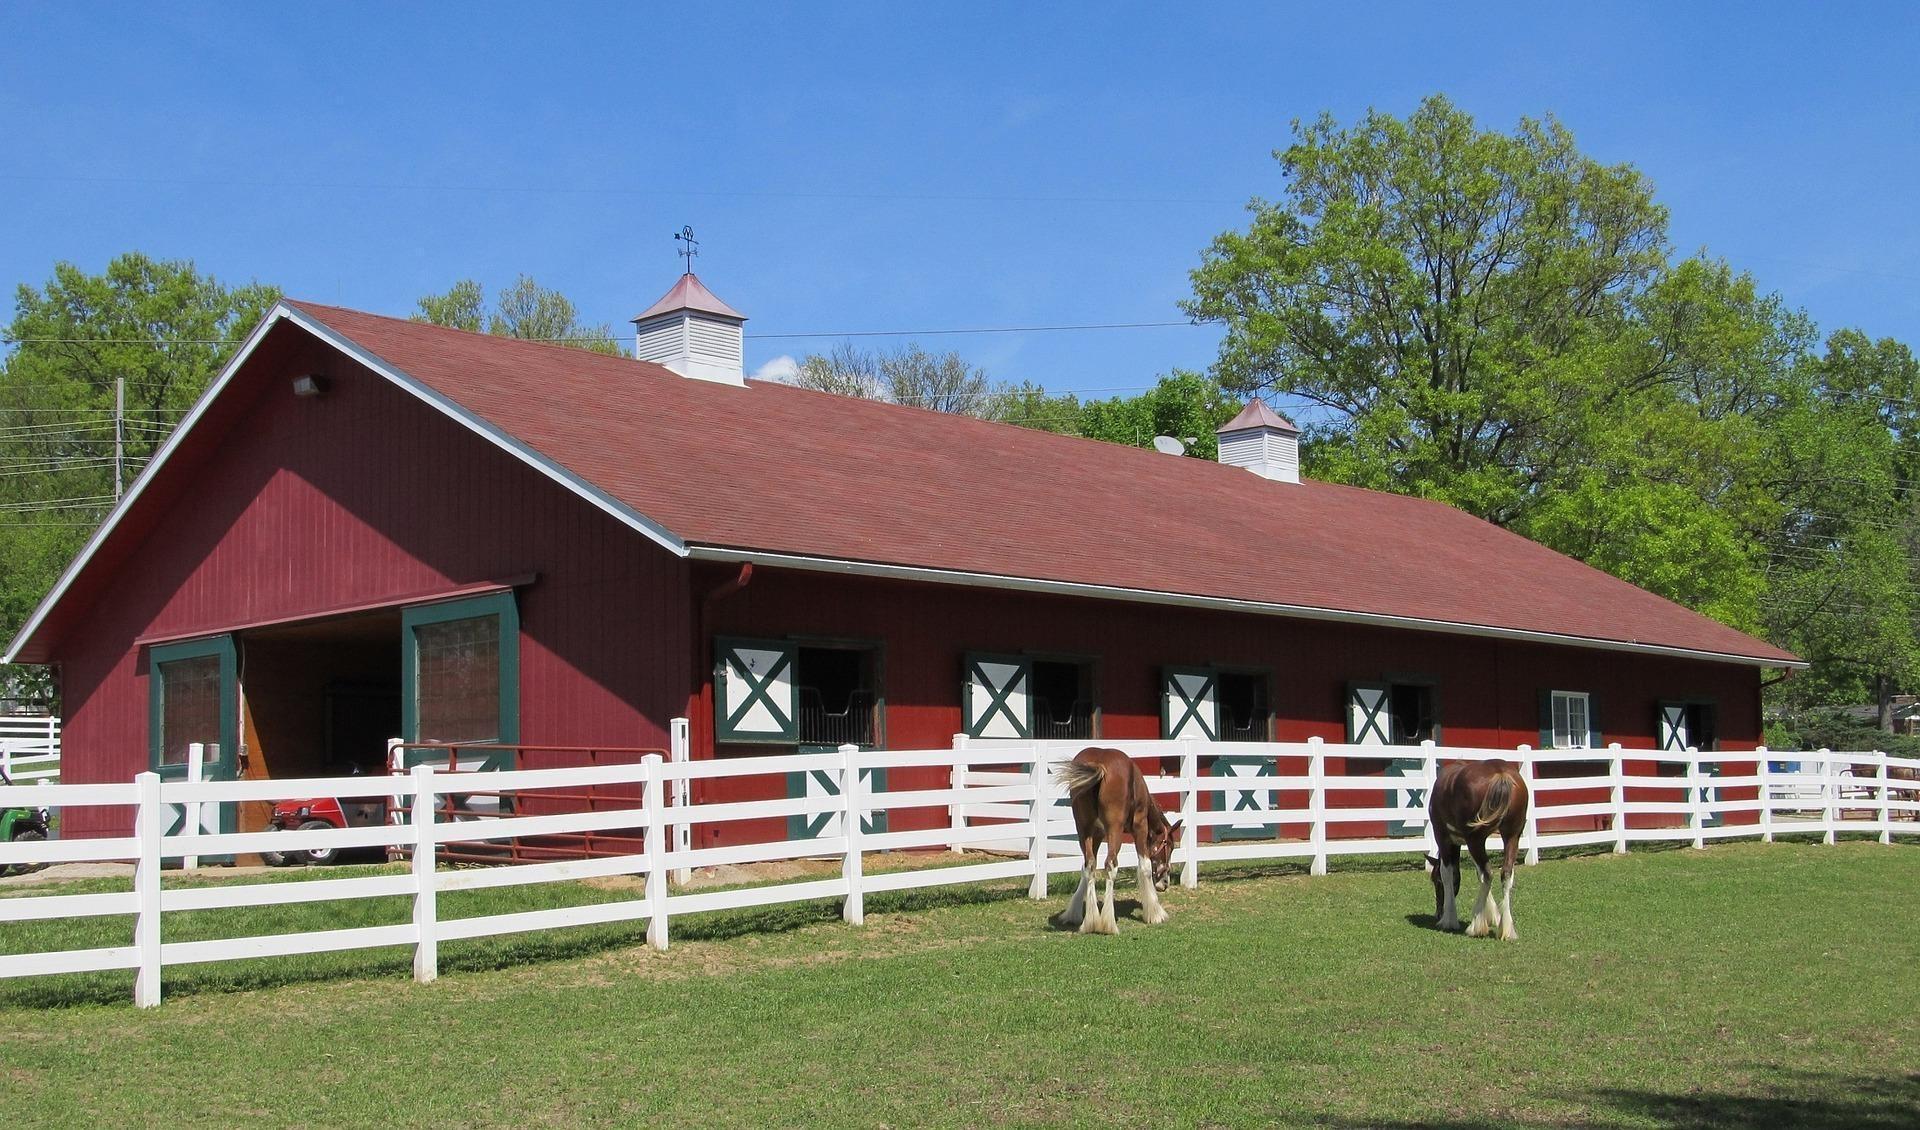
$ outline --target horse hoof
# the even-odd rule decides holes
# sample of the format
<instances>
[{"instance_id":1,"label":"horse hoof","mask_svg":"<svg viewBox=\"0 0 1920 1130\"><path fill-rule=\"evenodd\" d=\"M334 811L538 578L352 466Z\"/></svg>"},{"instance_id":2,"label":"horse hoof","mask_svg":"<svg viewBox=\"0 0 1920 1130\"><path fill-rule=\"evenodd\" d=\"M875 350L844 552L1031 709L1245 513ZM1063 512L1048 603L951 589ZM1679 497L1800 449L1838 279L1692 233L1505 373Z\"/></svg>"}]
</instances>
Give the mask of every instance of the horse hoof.
<instances>
[{"instance_id":1,"label":"horse hoof","mask_svg":"<svg viewBox=\"0 0 1920 1130\"><path fill-rule=\"evenodd\" d=\"M1080 922L1077 927L1077 932L1083 934L1093 934L1102 932L1099 923L1095 918L1087 917Z\"/></svg>"},{"instance_id":2,"label":"horse hoof","mask_svg":"<svg viewBox=\"0 0 1920 1130\"><path fill-rule=\"evenodd\" d=\"M1486 937L1489 932L1487 925L1481 922L1476 921L1468 926L1465 931L1466 936L1474 938L1479 938Z\"/></svg>"},{"instance_id":3,"label":"horse hoof","mask_svg":"<svg viewBox=\"0 0 1920 1130\"><path fill-rule=\"evenodd\" d=\"M1518 932L1509 926L1503 929L1500 935L1500 940L1505 941L1518 941Z\"/></svg>"}]
</instances>

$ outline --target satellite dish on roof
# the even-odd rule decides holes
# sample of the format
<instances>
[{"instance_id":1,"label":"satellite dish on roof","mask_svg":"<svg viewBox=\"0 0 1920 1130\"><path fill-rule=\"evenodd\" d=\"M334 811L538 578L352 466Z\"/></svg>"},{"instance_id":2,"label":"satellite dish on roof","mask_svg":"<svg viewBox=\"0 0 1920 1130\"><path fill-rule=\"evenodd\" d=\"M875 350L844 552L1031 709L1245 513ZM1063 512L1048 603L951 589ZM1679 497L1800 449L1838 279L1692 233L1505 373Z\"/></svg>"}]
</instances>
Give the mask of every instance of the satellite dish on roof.
<instances>
[{"instance_id":1,"label":"satellite dish on roof","mask_svg":"<svg viewBox=\"0 0 1920 1130\"><path fill-rule=\"evenodd\" d=\"M1155 449L1164 454L1177 456L1184 455L1187 446L1180 440L1171 436L1161 435L1156 435L1152 442Z\"/></svg>"}]
</instances>

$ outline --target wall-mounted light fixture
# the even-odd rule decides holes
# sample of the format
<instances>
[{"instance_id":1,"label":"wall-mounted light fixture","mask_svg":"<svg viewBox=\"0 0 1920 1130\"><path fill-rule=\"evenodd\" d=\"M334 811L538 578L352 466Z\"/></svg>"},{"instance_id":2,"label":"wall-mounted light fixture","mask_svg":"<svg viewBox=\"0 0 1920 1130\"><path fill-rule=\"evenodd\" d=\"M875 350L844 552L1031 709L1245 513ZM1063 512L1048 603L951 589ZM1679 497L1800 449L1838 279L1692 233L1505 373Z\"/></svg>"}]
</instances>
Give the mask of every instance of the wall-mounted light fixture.
<instances>
[{"instance_id":1,"label":"wall-mounted light fixture","mask_svg":"<svg viewBox=\"0 0 1920 1130\"><path fill-rule=\"evenodd\" d=\"M324 395L327 389L327 380L324 376L308 374L296 377L292 383L294 394L298 397L316 397Z\"/></svg>"}]
</instances>

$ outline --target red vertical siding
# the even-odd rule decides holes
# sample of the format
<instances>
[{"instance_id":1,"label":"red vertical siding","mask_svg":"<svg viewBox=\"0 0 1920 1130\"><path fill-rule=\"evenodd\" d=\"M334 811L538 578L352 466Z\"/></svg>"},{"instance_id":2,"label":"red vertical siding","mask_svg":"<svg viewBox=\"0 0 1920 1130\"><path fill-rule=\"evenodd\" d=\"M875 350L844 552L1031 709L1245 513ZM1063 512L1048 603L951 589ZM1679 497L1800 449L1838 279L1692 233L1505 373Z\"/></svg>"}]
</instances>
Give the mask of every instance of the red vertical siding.
<instances>
[{"instance_id":1,"label":"red vertical siding","mask_svg":"<svg viewBox=\"0 0 1920 1130\"><path fill-rule=\"evenodd\" d=\"M1271 668L1276 740L1344 742L1347 683L1401 675L1436 680L1443 743L1506 748L1539 743L1539 692L1544 689L1587 691L1604 740L1640 750L1655 746L1656 702L1670 698L1709 698L1717 701L1722 749L1751 749L1760 739L1759 672L1750 667L1470 637L933 585L880 581L760 568L747 588L714 604L702 631L711 635L871 638L885 642L885 735L890 748L945 748L961 728L961 663L967 651L1075 653L1098 658L1102 738L1151 739L1160 737L1160 670L1164 665L1212 664ZM707 756L713 750L710 667L695 718L695 749ZM734 572L705 566L695 571L694 591L707 592ZM772 793L777 781L730 783L730 799ZM902 773L903 787L935 787L941 771ZM931 826L940 814L923 812L896 820L896 828ZM1304 772L1304 766L1282 766L1281 772Z\"/></svg>"}]
</instances>

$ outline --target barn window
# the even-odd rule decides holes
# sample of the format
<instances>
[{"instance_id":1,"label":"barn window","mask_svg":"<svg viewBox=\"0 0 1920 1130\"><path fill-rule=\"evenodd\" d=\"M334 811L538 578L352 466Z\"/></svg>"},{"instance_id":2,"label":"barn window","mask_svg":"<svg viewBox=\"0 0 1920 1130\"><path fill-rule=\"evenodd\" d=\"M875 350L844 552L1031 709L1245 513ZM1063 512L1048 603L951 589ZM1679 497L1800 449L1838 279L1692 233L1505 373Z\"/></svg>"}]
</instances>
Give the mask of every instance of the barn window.
<instances>
[{"instance_id":1,"label":"barn window","mask_svg":"<svg viewBox=\"0 0 1920 1130\"><path fill-rule=\"evenodd\" d=\"M1585 692L1550 690L1541 692L1540 715L1540 747L1556 749L1583 749L1600 748L1604 743L1600 734L1591 695Z\"/></svg>"},{"instance_id":2,"label":"barn window","mask_svg":"<svg viewBox=\"0 0 1920 1130\"><path fill-rule=\"evenodd\" d=\"M1221 724L1220 739L1224 741L1263 742L1270 739L1269 678L1264 672L1221 671L1219 678Z\"/></svg>"},{"instance_id":3,"label":"barn window","mask_svg":"<svg viewBox=\"0 0 1920 1130\"><path fill-rule=\"evenodd\" d=\"M795 680L797 686L798 740L799 744L837 747L846 743L868 747L877 745L879 702L877 649L867 647L801 645L796 649Z\"/></svg>"},{"instance_id":4,"label":"barn window","mask_svg":"<svg viewBox=\"0 0 1920 1130\"><path fill-rule=\"evenodd\" d=\"M1097 705L1095 694L1093 663L1081 661L1035 659L1031 665L1033 724L1033 736L1043 739L1086 739L1095 737Z\"/></svg>"},{"instance_id":5,"label":"barn window","mask_svg":"<svg viewBox=\"0 0 1920 1130\"><path fill-rule=\"evenodd\" d=\"M184 776L190 744L219 745L220 763L231 767L236 755L237 692L235 676L235 647L230 635L153 647L149 652L150 742L150 765L164 777Z\"/></svg>"},{"instance_id":6,"label":"barn window","mask_svg":"<svg viewBox=\"0 0 1920 1130\"><path fill-rule=\"evenodd\" d=\"M1605 744L1599 729L1593 699L1589 693L1559 690L1542 690L1540 694L1539 749L1599 749ZM1571 762L1543 762L1536 766L1537 776L1553 778L1601 776L1609 769L1605 760Z\"/></svg>"},{"instance_id":7,"label":"barn window","mask_svg":"<svg viewBox=\"0 0 1920 1130\"><path fill-rule=\"evenodd\" d=\"M518 616L512 593L502 592L480 597L407 608L402 610L402 728L411 742L515 744L518 740Z\"/></svg>"}]
</instances>

